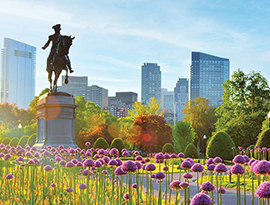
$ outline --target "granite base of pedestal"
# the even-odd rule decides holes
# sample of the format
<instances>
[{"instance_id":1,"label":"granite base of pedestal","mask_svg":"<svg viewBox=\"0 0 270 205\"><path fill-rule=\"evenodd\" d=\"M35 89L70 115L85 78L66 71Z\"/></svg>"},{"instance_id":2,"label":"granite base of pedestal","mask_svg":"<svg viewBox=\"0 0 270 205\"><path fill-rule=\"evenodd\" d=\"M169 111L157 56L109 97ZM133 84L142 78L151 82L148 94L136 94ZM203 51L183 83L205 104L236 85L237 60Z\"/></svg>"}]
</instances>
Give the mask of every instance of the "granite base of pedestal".
<instances>
[{"instance_id":1,"label":"granite base of pedestal","mask_svg":"<svg viewBox=\"0 0 270 205\"><path fill-rule=\"evenodd\" d=\"M48 93L40 97L37 103L37 108L36 106L37 114L37 142L35 146L41 147L42 146L46 146L50 145L54 147L59 147L57 146L62 145L65 147L78 147L75 143L75 108L78 106L75 104L75 100L73 96L67 93L59 92L54 92L52 93Z\"/></svg>"}]
</instances>

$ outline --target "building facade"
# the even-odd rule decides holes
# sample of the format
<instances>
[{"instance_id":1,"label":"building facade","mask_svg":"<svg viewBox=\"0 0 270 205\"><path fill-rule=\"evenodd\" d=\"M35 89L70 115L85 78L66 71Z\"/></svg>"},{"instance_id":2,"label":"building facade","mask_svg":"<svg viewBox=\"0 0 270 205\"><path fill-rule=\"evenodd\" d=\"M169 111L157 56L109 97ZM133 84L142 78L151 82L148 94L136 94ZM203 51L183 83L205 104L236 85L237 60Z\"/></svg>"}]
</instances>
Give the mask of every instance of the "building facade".
<instances>
[{"instance_id":1,"label":"building facade","mask_svg":"<svg viewBox=\"0 0 270 205\"><path fill-rule=\"evenodd\" d=\"M1 52L1 68L0 87L1 91L0 102L3 103L3 102L16 103L19 108L28 108L31 101L34 99L35 95L36 68L36 48L30 45L8 38L4 38L4 46Z\"/></svg>"},{"instance_id":2,"label":"building facade","mask_svg":"<svg viewBox=\"0 0 270 205\"><path fill-rule=\"evenodd\" d=\"M75 96L82 96L84 97L86 101L91 101L102 108L108 106L108 89L103 88L97 85L88 86L88 77L86 76L69 76L69 83L67 84L64 83L65 79L65 76L62 76L62 86L58 86L58 91L61 92L66 92L71 94Z\"/></svg>"},{"instance_id":3,"label":"building facade","mask_svg":"<svg viewBox=\"0 0 270 205\"><path fill-rule=\"evenodd\" d=\"M141 67L141 100L142 104L145 104L150 101L152 97L154 97L158 100L160 101L161 99L161 72L160 67L158 64L154 63L144 63Z\"/></svg>"},{"instance_id":4,"label":"building facade","mask_svg":"<svg viewBox=\"0 0 270 205\"><path fill-rule=\"evenodd\" d=\"M183 110L185 107L189 97L189 82L187 78L179 78L174 89L174 93L175 113L176 121L181 121L184 119Z\"/></svg>"},{"instance_id":5,"label":"building facade","mask_svg":"<svg viewBox=\"0 0 270 205\"><path fill-rule=\"evenodd\" d=\"M137 98L138 94L134 92L116 92L116 97L119 101L120 100L127 105L132 104L136 102L137 102Z\"/></svg>"},{"instance_id":6,"label":"building facade","mask_svg":"<svg viewBox=\"0 0 270 205\"><path fill-rule=\"evenodd\" d=\"M219 106L223 103L222 99L223 93L222 85L228 78L229 80L230 66L229 59L219 57L199 52L192 52L192 57L191 55L192 60L190 70L190 99L193 99L197 97L206 97L209 101L211 105L215 106Z\"/></svg>"}]
</instances>

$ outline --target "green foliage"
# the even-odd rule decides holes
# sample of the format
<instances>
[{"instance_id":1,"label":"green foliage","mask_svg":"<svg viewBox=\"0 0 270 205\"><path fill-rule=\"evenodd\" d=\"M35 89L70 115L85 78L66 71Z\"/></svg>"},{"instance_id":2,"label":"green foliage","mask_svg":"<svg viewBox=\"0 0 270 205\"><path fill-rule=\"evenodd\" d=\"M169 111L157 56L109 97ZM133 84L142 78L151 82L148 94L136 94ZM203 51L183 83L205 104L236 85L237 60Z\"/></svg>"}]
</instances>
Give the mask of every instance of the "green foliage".
<instances>
[{"instance_id":1,"label":"green foliage","mask_svg":"<svg viewBox=\"0 0 270 205\"><path fill-rule=\"evenodd\" d=\"M189 143L184 151L185 157L196 158L198 158L199 154L198 155L198 151L197 149L193 143L190 143L190 145Z\"/></svg>"},{"instance_id":2,"label":"green foliage","mask_svg":"<svg viewBox=\"0 0 270 205\"><path fill-rule=\"evenodd\" d=\"M30 136L29 137L27 143L30 147L34 146L34 145L36 142L37 138L37 134L35 133Z\"/></svg>"},{"instance_id":3,"label":"green foliage","mask_svg":"<svg viewBox=\"0 0 270 205\"><path fill-rule=\"evenodd\" d=\"M267 147L270 147L270 130L269 128L267 129L261 133L259 138L256 143L256 147L257 146L260 148L265 147L269 148Z\"/></svg>"},{"instance_id":4,"label":"green foliage","mask_svg":"<svg viewBox=\"0 0 270 205\"><path fill-rule=\"evenodd\" d=\"M36 133L37 128L37 124L36 123L32 123L34 124L26 125L23 129L24 133L22 134L30 136L31 135L35 133Z\"/></svg>"},{"instance_id":5,"label":"green foliage","mask_svg":"<svg viewBox=\"0 0 270 205\"><path fill-rule=\"evenodd\" d=\"M208 100L206 98L198 97L188 101L184 110L183 109L184 117L184 122L189 122L194 129L197 135L196 144L199 142L200 148L201 152L205 152L205 143L200 143L201 142L204 135L209 136L213 135L212 134L212 133L215 129L214 125L217 119L215 115L215 108L210 105Z\"/></svg>"},{"instance_id":6,"label":"green foliage","mask_svg":"<svg viewBox=\"0 0 270 205\"><path fill-rule=\"evenodd\" d=\"M109 145L107 141L102 137L101 137L97 139L93 145L94 148L101 148L105 149L109 148Z\"/></svg>"},{"instance_id":7,"label":"green foliage","mask_svg":"<svg viewBox=\"0 0 270 205\"><path fill-rule=\"evenodd\" d=\"M21 136L23 137L19 140L18 145L23 146L21 147L25 147L26 143L27 144L29 137L28 135L23 135L25 136Z\"/></svg>"},{"instance_id":8,"label":"green foliage","mask_svg":"<svg viewBox=\"0 0 270 205\"><path fill-rule=\"evenodd\" d=\"M223 92L224 90L223 101L224 103L216 109L216 115L218 116L218 120L215 125L217 131L224 131L228 133L233 139L237 147L238 146L246 147L251 144L255 144L258 134L268 126L266 121L264 121L268 111L269 111L269 107L268 103L270 99L269 92L269 87L266 79L258 72L252 71L248 74L246 74L239 69L234 72L230 79L227 80L223 85ZM263 126L262 128L262 123L264 120Z\"/></svg>"},{"instance_id":9,"label":"green foliage","mask_svg":"<svg viewBox=\"0 0 270 205\"><path fill-rule=\"evenodd\" d=\"M115 148L117 148L119 152L120 155L121 151L121 150L125 148L125 146L123 140L120 138L116 138L114 139L113 139L112 143L111 141L110 149Z\"/></svg>"},{"instance_id":10,"label":"green foliage","mask_svg":"<svg viewBox=\"0 0 270 205\"><path fill-rule=\"evenodd\" d=\"M18 145L19 139L20 138L15 137L11 139L9 143L11 146L16 147Z\"/></svg>"},{"instance_id":11,"label":"green foliage","mask_svg":"<svg viewBox=\"0 0 270 205\"><path fill-rule=\"evenodd\" d=\"M196 138L196 134L193 128L189 122L186 122L181 121L177 122L173 132L173 138L174 142L177 152L184 152L184 151L188 144L193 143L194 139Z\"/></svg>"},{"instance_id":12,"label":"green foliage","mask_svg":"<svg viewBox=\"0 0 270 205\"><path fill-rule=\"evenodd\" d=\"M173 147L172 143L168 143L164 144L164 145L162 149L162 152L165 153L176 153L174 146Z\"/></svg>"},{"instance_id":13,"label":"green foliage","mask_svg":"<svg viewBox=\"0 0 270 205\"><path fill-rule=\"evenodd\" d=\"M224 160L230 160L233 158L233 154L232 147L235 147L235 145L231 137L225 132L219 131L221 132L216 133L211 139L207 147L206 151L206 155L208 158L213 157L211 158L218 157L219 157L223 159Z\"/></svg>"},{"instance_id":14,"label":"green foliage","mask_svg":"<svg viewBox=\"0 0 270 205\"><path fill-rule=\"evenodd\" d=\"M36 106L37 106L37 102L39 99L39 97L51 91L50 90L49 88L48 88L43 89L40 93L39 96L35 96L35 98L30 102L29 106L30 110L33 114L34 118L35 119L37 115Z\"/></svg>"},{"instance_id":15,"label":"green foliage","mask_svg":"<svg viewBox=\"0 0 270 205\"><path fill-rule=\"evenodd\" d=\"M11 139L8 137L6 137L2 139L1 143L6 144L4 145L8 145L9 144Z\"/></svg>"}]
</instances>

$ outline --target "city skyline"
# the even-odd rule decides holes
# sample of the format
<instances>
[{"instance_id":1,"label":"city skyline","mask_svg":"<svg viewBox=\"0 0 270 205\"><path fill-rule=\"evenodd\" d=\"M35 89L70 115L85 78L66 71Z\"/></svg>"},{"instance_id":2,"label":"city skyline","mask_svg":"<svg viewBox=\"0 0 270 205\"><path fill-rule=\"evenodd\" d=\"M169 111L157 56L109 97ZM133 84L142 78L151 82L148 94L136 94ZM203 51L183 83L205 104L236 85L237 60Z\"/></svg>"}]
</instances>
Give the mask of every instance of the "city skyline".
<instances>
[{"instance_id":1,"label":"city skyline","mask_svg":"<svg viewBox=\"0 0 270 205\"><path fill-rule=\"evenodd\" d=\"M135 1L91 1L91 3L82 0L65 4L53 1L26 0L24 1L15 0L11 1L4 1L0 9L0 24L3 29L0 35L0 39L8 37L37 47L37 77L36 96L43 89L49 86L45 65L49 50L44 51L40 49L47 40L48 35L53 33L52 26L57 23L62 23L62 34L77 36L70 50L70 59L76 76L89 76L89 84L95 84L109 89L109 96L119 91L132 91L138 93L138 99L141 99L140 65L145 62L160 64L162 75L162 87L172 91L178 78L189 78L189 67L191 63L191 52L196 51L224 57L230 59L231 73L240 68L246 73L252 70L258 71L269 80L270 78L269 64L270 24L268 17L270 6L267 1L256 2L252 1L212 1L208 0L201 2L193 0L187 2L169 1L164 2L160 0L151 2L143 0ZM0 46L3 47L2 40Z\"/></svg>"}]
</instances>

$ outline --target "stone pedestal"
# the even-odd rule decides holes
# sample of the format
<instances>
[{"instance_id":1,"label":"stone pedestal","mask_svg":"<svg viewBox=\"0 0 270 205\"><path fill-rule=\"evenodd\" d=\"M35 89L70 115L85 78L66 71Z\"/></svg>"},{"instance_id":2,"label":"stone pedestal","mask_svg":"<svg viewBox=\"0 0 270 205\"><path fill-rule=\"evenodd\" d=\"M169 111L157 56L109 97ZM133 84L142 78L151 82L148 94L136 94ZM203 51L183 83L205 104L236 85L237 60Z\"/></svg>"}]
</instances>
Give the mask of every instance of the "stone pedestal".
<instances>
[{"instance_id":1,"label":"stone pedestal","mask_svg":"<svg viewBox=\"0 0 270 205\"><path fill-rule=\"evenodd\" d=\"M59 92L53 93L48 93L40 97L37 103L37 108L36 106L37 114L37 142L36 146L46 146L50 145L56 147L60 145L64 145L66 147L78 147L75 143L75 109L77 106L73 97L73 96L67 93Z\"/></svg>"}]
</instances>

